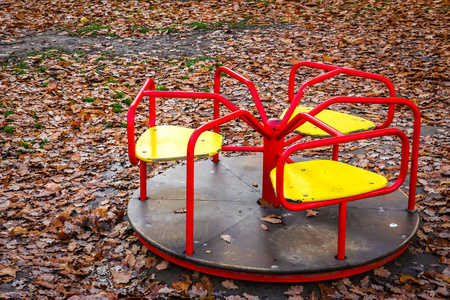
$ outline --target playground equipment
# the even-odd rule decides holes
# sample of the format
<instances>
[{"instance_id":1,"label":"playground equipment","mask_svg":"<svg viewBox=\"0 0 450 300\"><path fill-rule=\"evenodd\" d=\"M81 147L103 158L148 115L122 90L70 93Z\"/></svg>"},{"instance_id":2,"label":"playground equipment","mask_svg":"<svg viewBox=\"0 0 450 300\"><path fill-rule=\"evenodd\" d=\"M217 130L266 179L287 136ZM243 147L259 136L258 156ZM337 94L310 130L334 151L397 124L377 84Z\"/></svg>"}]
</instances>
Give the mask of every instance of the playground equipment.
<instances>
[{"instance_id":1,"label":"playground equipment","mask_svg":"<svg viewBox=\"0 0 450 300\"><path fill-rule=\"evenodd\" d=\"M128 148L130 163L140 166L140 188L130 200L128 208L129 221L139 238L151 251L172 262L197 271L224 277L247 280L281 282L310 281L332 279L358 274L385 264L399 255L405 250L418 229L419 217L415 209L415 197L420 129L420 114L417 107L406 99L396 98L394 86L387 78L374 74L333 66L301 61L292 68L289 80L289 107L277 118L268 118L255 87L251 81L225 67L218 67L214 77L214 93L156 91L154 80L147 79L130 107L127 120ZM401 143L400 173L392 184L381 175L339 161L339 145L352 142L388 136L398 138ZM307 88L341 74L382 82L388 89L390 97L338 97L330 99L313 108L298 106ZM214 107L214 119L195 129L156 124L156 97L186 99L212 99ZM223 146L223 138L220 134L220 126L235 119L242 119L264 138L263 147ZM253 98L262 123L246 110L240 109L220 94L221 73L227 74L247 86ZM386 104L388 108L386 120L379 124L354 116L327 109L336 103ZM394 118L396 106L407 106L414 115L412 142L410 147L408 137L401 130L389 127ZM144 96L149 98L149 129L135 142L134 124L136 108ZM298 160L292 156L296 151L332 145L332 160ZM174 168L147 180L146 163L185 159L187 165ZM306 82L295 92L295 74L300 67L320 69L327 72ZM220 151L262 152L262 156L219 157ZM407 176L409 168L409 196L399 190ZM308 219L303 210L320 208L317 216ZM307 135L317 138L306 142L300 140ZM174 213L179 208L185 209L186 214ZM292 132L298 133L294 138L285 139ZM221 114L221 104L229 110ZM194 160L212 156L212 160Z\"/></svg>"}]
</instances>

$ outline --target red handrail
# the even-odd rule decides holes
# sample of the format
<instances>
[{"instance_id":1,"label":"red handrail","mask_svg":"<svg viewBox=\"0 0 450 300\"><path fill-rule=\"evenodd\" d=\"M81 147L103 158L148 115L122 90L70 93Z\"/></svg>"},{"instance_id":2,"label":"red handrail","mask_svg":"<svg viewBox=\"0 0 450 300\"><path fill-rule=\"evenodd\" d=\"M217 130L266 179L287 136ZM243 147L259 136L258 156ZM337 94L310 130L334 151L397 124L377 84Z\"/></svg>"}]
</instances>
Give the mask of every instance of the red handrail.
<instances>
[{"instance_id":1,"label":"red handrail","mask_svg":"<svg viewBox=\"0 0 450 300\"><path fill-rule=\"evenodd\" d=\"M189 140L187 148L186 183L186 255L193 255L194 213L194 159L195 145L197 140L202 133L215 127L222 124L237 118L251 118L252 116L248 111L242 110L238 110L227 115L211 121L201 126L193 132Z\"/></svg>"},{"instance_id":2,"label":"red handrail","mask_svg":"<svg viewBox=\"0 0 450 300\"><path fill-rule=\"evenodd\" d=\"M128 154L131 165L137 165L139 162L136 156L135 147L135 136L134 131L135 113L138 105L144 96L144 92L151 89L154 90L155 86L154 80L150 78L146 80L131 104L128 111L127 120L127 128L128 150ZM150 111L153 107L154 112L154 98L150 105ZM150 127L150 120L149 125ZM152 104L153 101L153 105Z\"/></svg>"},{"instance_id":3,"label":"red handrail","mask_svg":"<svg viewBox=\"0 0 450 300\"><path fill-rule=\"evenodd\" d=\"M391 81L387 78L383 76L375 74L351 69L328 65L313 62L303 61L294 65L290 72L288 94L290 103L296 103L295 106L297 106L307 87L308 87L340 74L345 74L349 76L359 77L379 81L385 84L389 91L389 95L392 99L396 95L394 86ZM310 80L303 84L296 96L294 98L295 90L295 81L296 71L303 66L325 70L330 72L325 74L332 73L337 70L340 70L340 72L336 72L332 76L319 81L314 81L319 78L325 75L319 76ZM377 129L385 128L389 126L393 120L395 109L395 105L389 105L388 111L388 115L384 123L377 125Z\"/></svg>"},{"instance_id":4,"label":"red handrail","mask_svg":"<svg viewBox=\"0 0 450 300\"><path fill-rule=\"evenodd\" d=\"M228 68L222 66L217 68L215 72L214 79L214 91L216 94L220 94L220 81L222 72L227 74L232 77L236 79L247 86L249 89L261 118L263 123L266 124L268 120L264 107L254 85L251 81L236 72L231 70Z\"/></svg>"},{"instance_id":5,"label":"red handrail","mask_svg":"<svg viewBox=\"0 0 450 300\"><path fill-rule=\"evenodd\" d=\"M295 211L309 209L351 201L386 194L394 191L399 188L404 181L408 172L409 144L406 134L399 130L394 128L388 128L375 131L365 132L311 141L292 146L283 153L277 163L276 178L276 188L277 196L283 206L287 209ZM294 204L287 201L284 196L284 166L290 155L294 152L302 150L338 144L365 139L379 137L389 135L395 135L399 137L402 143L401 162L400 173L396 181L390 186L371 192L349 197L324 201ZM408 209L412 210L410 200L408 200Z\"/></svg>"}]
</instances>

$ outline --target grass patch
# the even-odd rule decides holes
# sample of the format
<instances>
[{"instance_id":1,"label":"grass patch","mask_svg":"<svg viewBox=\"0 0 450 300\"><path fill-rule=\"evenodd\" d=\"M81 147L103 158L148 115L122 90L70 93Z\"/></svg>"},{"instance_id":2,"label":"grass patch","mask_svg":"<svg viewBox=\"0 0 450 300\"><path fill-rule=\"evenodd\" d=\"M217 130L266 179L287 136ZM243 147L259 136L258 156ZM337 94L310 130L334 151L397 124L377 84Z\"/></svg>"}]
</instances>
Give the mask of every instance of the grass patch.
<instances>
[{"instance_id":1,"label":"grass patch","mask_svg":"<svg viewBox=\"0 0 450 300\"><path fill-rule=\"evenodd\" d=\"M127 99L122 100L122 103L124 103L129 106L131 105L132 101L132 99L131 98L127 98Z\"/></svg>"},{"instance_id":2,"label":"grass patch","mask_svg":"<svg viewBox=\"0 0 450 300\"><path fill-rule=\"evenodd\" d=\"M9 111L5 111L4 114L5 119L6 118L10 115L14 114L14 112Z\"/></svg>"},{"instance_id":3,"label":"grass patch","mask_svg":"<svg viewBox=\"0 0 450 300\"><path fill-rule=\"evenodd\" d=\"M122 128L127 128L127 123L126 122L122 122L121 125Z\"/></svg>"},{"instance_id":4,"label":"grass patch","mask_svg":"<svg viewBox=\"0 0 450 300\"><path fill-rule=\"evenodd\" d=\"M105 126L105 128L113 128L114 127L113 122L107 122Z\"/></svg>"},{"instance_id":5,"label":"grass patch","mask_svg":"<svg viewBox=\"0 0 450 300\"><path fill-rule=\"evenodd\" d=\"M30 147L30 145L26 142L21 142L20 141L19 146L24 148L26 149L29 149Z\"/></svg>"},{"instance_id":6,"label":"grass patch","mask_svg":"<svg viewBox=\"0 0 450 300\"><path fill-rule=\"evenodd\" d=\"M45 72L48 68L48 67L41 66L37 68L36 71L41 72Z\"/></svg>"},{"instance_id":7,"label":"grass patch","mask_svg":"<svg viewBox=\"0 0 450 300\"><path fill-rule=\"evenodd\" d=\"M189 79L189 76L185 75L186 76L181 76L180 79Z\"/></svg>"},{"instance_id":8,"label":"grass patch","mask_svg":"<svg viewBox=\"0 0 450 300\"><path fill-rule=\"evenodd\" d=\"M160 91L167 91L167 87L163 85L158 85L155 90Z\"/></svg>"},{"instance_id":9,"label":"grass patch","mask_svg":"<svg viewBox=\"0 0 450 300\"><path fill-rule=\"evenodd\" d=\"M125 97L125 93L121 92L118 92L114 94L113 97L115 99L124 99Z\"/></svg>"},{"instance_id":10,"label":"grass patch","mask_svg":"<svg viewBox=\"0 0 450 300\"><path fill-rule=\"evenodd\" d=\"M138 31L143 34L144 34L150 31L150 28L144 27L145 26L136 25L132 25L131 28L132 31Z\"/></svg>"},{"instance_id":11,"label":"grass patch","mask_svg":"<svg viewBox=\"0 0 450 300\"><path fill-rule=\"evenodd\" d=\"M38 57L42 60L60 58L61 56L61 54L68 54L67 50L66 52L62 47L58 47L54 48L50 48L44 51L37 51L26 54L30 57L35 57L40 56Z\"/></svg>"},{"instance_id":12,"label":"grass patch","mask_svg":"<svg viewBox=\"0 0 450 300\"><path fill-rule=\"evenodd\" d=\"M116 113L121 113L123 111L122 108L121 104L119 103L114 103L111 105L113 108L113 112Z\"/></svg>"},{"instance_id":13,"label":"grass patch","mask_svg":"<svg viewBox=\"0 0 450 300\"><path fill-rule=\"evenodd\" d=\"M10 134L14 133L15 129L13 126L6 126L1 130L4 132Z\"/></svg>"},{"instance_id":14,"label":"grass patch","mask_svg":"<svg viewBox=\"0 0 450 300\"><path fill-rule=\"evenodd\" d=\"M107 80L107 83L117 83L117 79L116 81L113 77L109 77Z\"/></svg>"},{"instance_id":15,"label":"grass patch","mask_svg":"<svg viewBox=\"0 0 450 300\"><path fill-rule=\"evenodd\" d=\"M43 125L40 123L35 123L34 126L34 128L40 130L38 129L42 129Z\"/></svg>"},{"instance_id":16,"label":"grass patch","mask_svg":"<svg viewBox=\"0 0 450 300\"><path fill-rule=\"evenodd\" d=\"M24 62L20 62L18 63L17 63L15 67L18 69L28 69L28 65Z\"/></svg>"},{"instance_id":17,"label":"grass patch","mask_svg":"<svg viewBox=\"0 0 450 300\"><path fill-rule=\"evenodd\" d=\"M203 28L203 30L208 29L208 25L204 23L200 22L195 22L191 24L190 27L190 28L194 28L202 30Z\"/></svg>"},{"instance_id":18,"label":"grass patch","mask_svg":"<svg viewBox=\"0 0 450 300\"><path fill-rule=\"evenodd\" d=\"M104 30L105 29L109 29L109 26L104 26L102 23L93 21L95 22L90 22L89 25L86 26L81 28L77 30L78 35L89 35L93 37L97 37L98 35L98 31Z\"/></svg>"},{"instance_id":19,"label":"grass patch","mask_svg":"<svg viewBox=\"0 0 450 300\"><path fill-rule=\"evenodd\" d=\"M175 27L165 27L161 28L157 28L156 31L158 31L160 33L175 33L177 31Z\"/></svg>"},{"instance_id":20,"label":"grass patch","mask_svg":"<svg viewBox=\"0 0 450 300\"><path fill-rule=\"evenodd\" d=\"M40 142L39 143L40 148L43 149L44 145L48 144L49 143L51 142L45 138L45 139Z\"/></svg>"},{"instance_id":21,"label":"grass patch","mask_svg":"<svg viewBox=\"0 0 450 300\"><path fill-rule=\"evenodd\" d=\"M83 100L83 102L90 102L91 103L95 101L95 98L91 97L85 97Z\"/></svg>"}]
</instances>

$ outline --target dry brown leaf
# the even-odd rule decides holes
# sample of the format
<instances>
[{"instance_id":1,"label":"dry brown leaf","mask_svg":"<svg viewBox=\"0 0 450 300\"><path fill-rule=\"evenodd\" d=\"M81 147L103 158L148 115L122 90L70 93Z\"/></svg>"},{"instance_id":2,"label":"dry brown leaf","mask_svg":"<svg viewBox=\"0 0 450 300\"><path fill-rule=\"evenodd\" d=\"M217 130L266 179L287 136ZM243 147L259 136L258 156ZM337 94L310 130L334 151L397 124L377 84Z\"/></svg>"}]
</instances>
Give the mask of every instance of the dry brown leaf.
<instances>
[{"instance_id":1,"label":"dry brown leaf","mask_svg":"<svg viewBox=\"0 0 450 300\"><path fill-rule=\"evenodd\" d=\"M189 289L190 283L191 282L181 281L176 281L178 282L174 282L173 281L172 286L175 288L180 291L184 291L185 292Z\"/></svg>"},{"instance_id":2,"label":"dry brown leaf","mask_svg":"<svg viewBox=\"0 0 450 300\"><path fill-rule=\"evenodd\" d=\"M277 215L272 214L264 217L259 217L260 220L274 224L278 224L282 223L282 216L279 216Z\"/></svg>"},{"instance_id":3,"label":"dry brown leaf","mask_svg":"<svg viewBox=\"0 0 450 300\"><path fill-rule=\"evenodd\" d=\"M114 283L119 284L125 284L129 282L132 276L132 272L128 273L124 272L124 273L113 270L111 270L111 272L113 279Z\"/></svg>"},{"instance_id":4,"label":"dry brown leaf","mask_svg":"<svg viewBox=\"0 0 450 300\"><path fill-rule=\"evenodd\" d=\"M307 210L306 218L307 217L313 217L319 214L319 211L311 210Z\"/></svg>"},{"instance_id":5,"label":"dry brown leaf","mask_svg":"<svg viewBox=\"0 0 450 300\"><path fill-rule=\"evenodd\" d=\"M168 265L169 265L169 261L165 260L163 260L163 261L155 266L156 269L160 271L163 270L167 269Z\"/></svg>"},{"instance_id":6,"label":"dry brown leaf","mask_svg":"<svg viewBox=\"0 0 450 300\"><path fill-rule=\"evenodd\" d=\"M229 243L231 243L231 236L227 234L222 234L221 237L221 239Z\"/></svg>"},{"instance_id":7,"label":"dry brown leaf","mask_svg":"<svg viewBox=\"0 0 450 300\"><path fill-rule=\"evenodd\" d=\"M269 229L267 225L263 224L260 225L263 230L268 231L269 231Z\"/></svg>"},{"instance_id":8,"label":"dry brown leaf","mask_svg":"<svg viewBox=\"0 0 450 300\"><path fill-rule=\"evenodd\" d=\"M235 285L233 280L230 280L228 279L226 280L221 283L223 287L225 287L227 289L238 289L238 286Z\"/></svg>"},{"instance_id":9,"label":"dry brown leaf","mask_svg":"<svg viewBox=\"0 0 450 300\"><path fill-rule=\"evenodd\" d=\"M383 267L385 266L381 266L381 267L374 269L374 273L376 276L380 276L385 278L389 278L391 276L391 272L388 270Z\"/></svg>"},{"instance_id":10,"label":"dry brown leaf","mask_svg":"<svg viewBox=\"0 0 450 300\"><path fill-rule=\"evenodd\" d=\"M289 295L298 295L302 293L304 288L303 287L302 285L294 285L296 286L291 286L288 291L284 292L284 294Z\"/></svg>"},{"instance_id":11,"label":"dry brown leaf","mask_svg":"<svg viewBox=\"0 0 450 300\"><path fill-rule=\"evenodd\" d=\"M174 209L174 213L178 214L185 213L186 213L186 208L180 208L175 210Z\"/></svg>"},{"instance_id":12,"label":"dry brown leaf","mask_svg":"<svg viewBox=\"0 0 450 300\"><path fill-rule=\"evenodd\" d=\"M15 278L16 277L16 273L18 270L14 268L8 267L0 269L0 276L10 276Z\"/></svg>"}]
</instances>

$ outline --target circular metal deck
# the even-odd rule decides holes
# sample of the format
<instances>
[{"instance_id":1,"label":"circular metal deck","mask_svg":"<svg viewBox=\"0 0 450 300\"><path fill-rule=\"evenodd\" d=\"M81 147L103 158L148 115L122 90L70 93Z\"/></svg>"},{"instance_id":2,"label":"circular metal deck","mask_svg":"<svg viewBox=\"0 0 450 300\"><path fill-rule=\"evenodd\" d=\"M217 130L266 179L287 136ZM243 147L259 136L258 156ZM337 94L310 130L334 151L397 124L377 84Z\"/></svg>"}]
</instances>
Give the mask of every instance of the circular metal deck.
<instances>
[{"instance_id":1,"label":"circular metal deck","mask_svg":"<svg viewBox=\"0 0 450 300\"><path fill-rule=\"evenodd\" d=\"M241 156L221 159L218 164L208 160L195 162L194 256L185 256L185 214L173 212L185 207L185 182L186 170L184 166L171 169L147 181L148 200L139 201L139 189L133 194L128 206L129 222L142 242L151 250L162 257L179 265L205 273L237 279L261 281L286 282L324 280L354 275L377 267L395 258L404 251L419 227L419 213L407 211L407 196L399 190L387 195L355 201L348 203L347 222L346 259L342 261L336 260L337 247L338 205L319 208L317 217L306 217L306 211L294 212L279 208L262 208L256 203L261 194L262 156ZM282 223L274 224L258 219L272 214L282 217ZM265 224L269 230L264 230L260 224Z\"/></svg>"}]
</instances>

